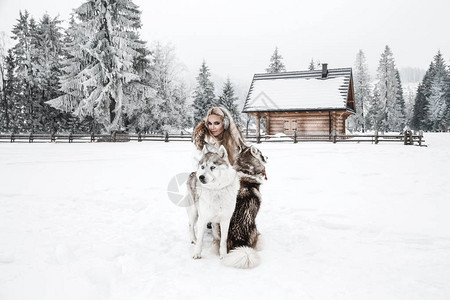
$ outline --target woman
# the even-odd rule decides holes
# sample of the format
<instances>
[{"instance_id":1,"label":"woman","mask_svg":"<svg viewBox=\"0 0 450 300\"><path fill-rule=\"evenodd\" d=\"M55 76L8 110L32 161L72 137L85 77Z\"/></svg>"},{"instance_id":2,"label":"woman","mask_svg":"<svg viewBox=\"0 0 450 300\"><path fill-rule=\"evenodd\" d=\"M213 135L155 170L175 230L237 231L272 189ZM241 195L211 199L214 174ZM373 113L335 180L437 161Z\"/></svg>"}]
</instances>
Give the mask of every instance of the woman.
<instances>
[{"instance_id":1,"label":"woman","mask_svg":"<svg viewBox=\"0 0 450 300\"><path fill-rule=\"evenodd\" d=\"M193 142L197 149L201 151L206 144L209 151L217 152L217 151L222 144L227 151L230 164L233 165L236 157L239 152L239 148L246 145L242 134L232 118L228 110L222 107L213 107L208 111L206 116L195 128L193 136Z\"/></svg>"}]
</instances>

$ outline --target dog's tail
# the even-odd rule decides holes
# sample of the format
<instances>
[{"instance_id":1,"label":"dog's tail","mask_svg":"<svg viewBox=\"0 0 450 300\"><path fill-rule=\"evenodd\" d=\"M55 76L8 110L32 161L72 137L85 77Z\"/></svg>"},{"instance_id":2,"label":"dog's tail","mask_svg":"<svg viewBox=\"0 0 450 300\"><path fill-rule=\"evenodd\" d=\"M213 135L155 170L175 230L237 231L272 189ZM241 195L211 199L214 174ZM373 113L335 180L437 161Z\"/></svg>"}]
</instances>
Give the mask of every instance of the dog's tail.
<instances>
[{"instance_id":1,"label":"dog's tail","mask_svg":"<svg viewBox=\"0 0 450 300\"><path fill-rule=\"evenodd\" d=\"M243 246L232 250L226 255L225 255L223 259L223 263L225 266L237 268L246 269L253 268L259 265L260 261L260 257L258 253L252 247Z\"/></svg>"}]
</instances>

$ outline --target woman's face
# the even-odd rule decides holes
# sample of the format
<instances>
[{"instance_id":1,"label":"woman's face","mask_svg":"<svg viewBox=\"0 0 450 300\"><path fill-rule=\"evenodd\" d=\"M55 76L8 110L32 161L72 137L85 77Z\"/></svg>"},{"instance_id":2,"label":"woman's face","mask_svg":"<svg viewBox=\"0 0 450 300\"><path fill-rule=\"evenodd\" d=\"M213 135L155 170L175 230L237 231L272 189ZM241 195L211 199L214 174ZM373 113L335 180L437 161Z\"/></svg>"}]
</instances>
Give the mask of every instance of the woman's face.
<instances>
[{"instance_id":1,"label":"woman's face","mask_svg":"<svg viewBox=\"0 0 450 300\"><path fill-rule=\"evenodd\" d=\"M208 119L207 124L208 128L213 135L215 137L221 134L224 130L223 126L223 122L220 116L212 114L208 117Z\"/></svg>"}]
</instances>

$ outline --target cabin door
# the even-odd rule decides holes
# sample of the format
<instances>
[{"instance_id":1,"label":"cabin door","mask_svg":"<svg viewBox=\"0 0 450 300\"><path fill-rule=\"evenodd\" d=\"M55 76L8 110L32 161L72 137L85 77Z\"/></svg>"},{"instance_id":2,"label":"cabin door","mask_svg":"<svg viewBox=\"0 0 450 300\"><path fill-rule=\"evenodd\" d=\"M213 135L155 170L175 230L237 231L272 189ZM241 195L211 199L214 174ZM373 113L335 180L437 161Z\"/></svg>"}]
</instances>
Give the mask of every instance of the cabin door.
<instances>
[{"instance_id":1,"label":"cabin door","mask_svg":"<svg viewBox=\"0 0 450 300\"><path fill-rule=\"evenodd\" d=\"M297 120L290 120L288 119L284 121L284 134L289 135L295 133L293 132L297 130Z\"/></svg>"}]
</instances>

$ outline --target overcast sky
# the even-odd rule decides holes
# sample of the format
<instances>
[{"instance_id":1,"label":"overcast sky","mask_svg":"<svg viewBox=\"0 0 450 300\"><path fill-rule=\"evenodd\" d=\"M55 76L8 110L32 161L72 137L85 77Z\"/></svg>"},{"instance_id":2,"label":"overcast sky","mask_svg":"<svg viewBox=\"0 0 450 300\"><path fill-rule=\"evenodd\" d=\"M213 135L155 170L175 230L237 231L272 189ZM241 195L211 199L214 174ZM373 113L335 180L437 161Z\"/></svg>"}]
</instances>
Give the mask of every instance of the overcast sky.
<instances>
[{"instance_id":1,"label":"overcast sky","mask_svg":"<svg viewBox=\"0 0 450 300\"><path fill-rule=\"evenodd\" d=\"M391 47L398 67L416 67L426 69L439 49L450 65L450 0L379 0L375 1L351 0L294 1L290 0L231 0L223 1L201 0L167 0L163 1L133 0L142 10L142 24L141 37L150 43L155 41L170 42L175 47L177 57L195 77L204 58L213 73L225 78L229 76L234 81L250 81L254 73L264 72L277 45L288 71L305 70L312 58L328 63L330 68L343 67L352 67L359 48L365 52L370 70L375 73L380 55L387 44ZM46 11L52 16L60 15L60 19L67 20L72 10L85 1L79 0L0 0L0 30L9 34L19 15L19 10L28 10L33 17L39 20Z\"/></svg>"}]
</instances>

